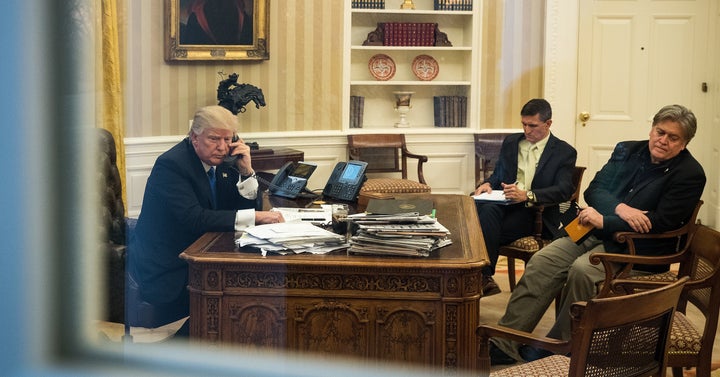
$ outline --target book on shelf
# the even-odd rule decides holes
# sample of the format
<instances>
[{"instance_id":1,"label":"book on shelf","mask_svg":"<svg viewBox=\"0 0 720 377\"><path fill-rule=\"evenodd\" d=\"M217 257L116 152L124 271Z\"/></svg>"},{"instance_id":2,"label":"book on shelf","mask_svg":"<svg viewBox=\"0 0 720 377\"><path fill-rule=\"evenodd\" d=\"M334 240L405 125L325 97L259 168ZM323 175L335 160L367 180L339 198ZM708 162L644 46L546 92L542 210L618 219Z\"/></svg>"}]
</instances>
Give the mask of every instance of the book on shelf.
<instances>
[{"instance_id":1,"label":"book on shelf","mask_svg":"<svg viewBox=\"0 0 720 377\"><path fill-rule=\"evenodd\" d=\"M435 42L435 31L438 23L403 22L386 22L378 24L383 34L383 45L388 46L434 46Z\"/></svg>"},{"instance_id":2,"label":"book on shelf","mask_svg":"<svg viewBox=\"0 0 720 377\"><path fill-rule=\"evenodd\" d=\"M434 10L457 11L472 11L473 0L434 0Z\"/></svg>"},{"instance_id":3,"label":"book on shelf","mask_svg":"<svg viewBox=\"0 0 720 377\"><path fill-rule=\"evenodd\" d=\"M433 96L434 118L434 123L435 127L467 127L467 97L463 96Z\"/></svg>"},{"instance_id":4,"label":"book on shelf","mask_svg":"<svg viewBox=\"0 0 720 377\"><path fill-rule=\"evenodd\" d=\"M364 96L350 96L350 128L362 128L363 124L364 104Z\"/></svg>"},{"instance_id":5,"label":"book on shelf","mask_svg":"<svg viewBox=\"0 0 720 377\"><path fill-rule=\"evenodd\" d=\"M385 9L385 0L353 0L351 3L352 8L357 9Z\"/></svg>"}]
</instances>

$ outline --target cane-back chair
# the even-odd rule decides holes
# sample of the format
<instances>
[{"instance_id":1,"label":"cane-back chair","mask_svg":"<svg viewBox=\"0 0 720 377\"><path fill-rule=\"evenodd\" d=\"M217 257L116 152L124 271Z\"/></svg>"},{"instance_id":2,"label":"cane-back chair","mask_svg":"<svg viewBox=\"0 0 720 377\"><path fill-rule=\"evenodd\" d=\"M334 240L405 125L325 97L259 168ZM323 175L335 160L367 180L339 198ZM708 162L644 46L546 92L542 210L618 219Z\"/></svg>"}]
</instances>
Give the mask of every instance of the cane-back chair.
<instances>
[{"instance_id":1,"label":"cane-back chair","mask_svg":"<svg viewBox=\"0 0 720 377\"><path fill-rule=\"evenodd\" d=\"M720 232L703 225L695 224L686 235L687 241L679 252L664 256L646 256L619 254L599 253L591 255L591 261L598 263L602 262L606 270L610 270L612 264L627 263L626 267L620 275L622 279L614 280L615 284L602 290L602 295L615 295L653 287L675 281L680 277L690 276L681 296L672 329L668 350L668 366L672 368L674 377L681 377L683 368L695 367L697 376L710 376L714 341L717 332L720 307ZM626 270L635 264L650 265L670 265L677 266L677 272L674 267L669 272L651 275L629 276ZM695 307L704 318L704 323L692 324L685 315L688 309L688 303ZM639 238L647 238L648 235L629 233L620 235L631 244Z\"/></svg>"},{"instance_id":2,"label":"cane-back chair","mask_svg":"<svg viewBox=\"0 0 720 377\"><path fill-rule=\"evenodd\" d=\"M363 161L367 163L366 173L375 175L365 182L361 189L360 194L367 193L431 193L431 187L426 183L423 172L423 164L428 161L428 157L410 152L407 147L404 134L360 134L358 135L348 135L349 159ZM408 159L417 159L417 181L408 178ZM384 173L401 173L399 178L389 176Z\"/></svg>"},{"instance_id":3,"label":"cane-back chair","mask_svg":"<svg viewBox=\"0 0 720 377\"><path fill-rule=\"evenodd\" d=\"M482 325L476 330L480 351L480 375L488 375L490 366L488 341L490 337L501 337L554 352L555 355L490 373L491 377L530 376L611 376L615 377L634 376L664 376L667 369L667 345L673 317L680 294L688 278L684 278L659 288L623 296L590 299L586 302L575 302L571 308L572 328L571 339L567 342L503 327Z\"/></svg>"}]
</instances>

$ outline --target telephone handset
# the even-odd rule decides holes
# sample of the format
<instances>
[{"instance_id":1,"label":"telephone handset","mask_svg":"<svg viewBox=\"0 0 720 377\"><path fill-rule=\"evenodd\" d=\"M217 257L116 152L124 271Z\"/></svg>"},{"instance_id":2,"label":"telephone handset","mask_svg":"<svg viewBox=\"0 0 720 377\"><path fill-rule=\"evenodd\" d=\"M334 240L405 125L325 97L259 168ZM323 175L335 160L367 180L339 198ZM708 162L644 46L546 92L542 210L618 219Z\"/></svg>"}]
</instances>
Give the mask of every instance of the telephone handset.
<instances>
[{"instance_id":1,"label":"telephone handset","mask_svg":"<svg viewBox=\"0 0 720 377\"><path fill-rule=\"evenodd\" d=\"M275 195L293 199L299 196L301 191L305 191L308 179L315 170L317 166L314 164L302 162L288 162L278 171L273 179L270 183L268 189L271 193Z\"/></svg>"},{"instance_id":2,"label":"telephone handset","mask_svg":"<svg viewBox=\"0 0 720 377\"><path fill-rule=\"evenodd\" d=\"M356 201L361 187L367 178L364 173L367 167L367 162L352 160L347 162L341 162L337 163L323 191L323 196L327 198L333 198L345 201Z\"/></svg>"},{"instance_id":3,"label":"telephone handset","mask_svg":"<svg viewBox=\"0 0 720 377\"><path fill-rule=\"evenodd\" d=\"M233 166L239 157L243 156L241 155L231 155L232 152L234 148L230 148L228 154L229 155L224 158L224 163ZM251 150L258 150L259 146L257 142L245 142L246 145L250 147ZM239 136L235 133L232 138L231 143L235 143L239 140Z\"/></svg>"},{"instance_id":4,"label":"telephone handset","mask_svg":"<svg viewBox=\"0 0 720 377\"><path fill-rule=\"evenodd\" d=\"M224 158L224 163L233 166L237 160L240 156L241 155L230 155L230 154L233 150L233 148L230 148L230 150L228 154L229 155ZM233 134L232 138L231 143L235 143L239 140L239 136L237 134Z\"/></svg>"}]
</instances>

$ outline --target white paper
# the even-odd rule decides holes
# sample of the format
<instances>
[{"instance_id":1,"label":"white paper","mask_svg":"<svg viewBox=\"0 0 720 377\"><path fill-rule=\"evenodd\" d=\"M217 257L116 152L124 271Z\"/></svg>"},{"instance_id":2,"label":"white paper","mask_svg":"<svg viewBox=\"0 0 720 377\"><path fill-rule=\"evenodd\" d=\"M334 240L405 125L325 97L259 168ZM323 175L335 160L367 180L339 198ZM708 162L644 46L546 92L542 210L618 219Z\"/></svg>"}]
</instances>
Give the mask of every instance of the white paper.
<instances>
[{"instance_id":1,"label":"white paper","mask_svg":"<svg viewBox=\"0 0 720 377\"><path fill-rule=\"evenodd\" d=\"M493 190L490 192L485 192L478 195L474 195L473 197L475 200L494 201L503 202L507 202L508 200L505 196L503 190Z\"/></svg>"},{"instance_id":2,"label":"white paper","mask_svg":"<svg viewBox=\"0 0 720 377\"><path fill-rule=\"evenodd\" d=\"M260 225L249 228L235 241L239 246L252 246L260 249L263 256L270 252L278 254L306 253L321 254L349 247L344 235L339 235L314 225L308 222L295 221L281 223Z\"/></svg>"},{"instance_id":3,"label":"white paper","mask_svg":"<svg viewBox=\"0 0 720 377\"><path fill-rule=\"evenodd\" d=\"M331 205L323 205L322 208L303 208L277 207L270 210L273 211L280 212L286 222L300 221L305 222L323 224L330 224L332 220Z\"/></svg>"}]
</instances>

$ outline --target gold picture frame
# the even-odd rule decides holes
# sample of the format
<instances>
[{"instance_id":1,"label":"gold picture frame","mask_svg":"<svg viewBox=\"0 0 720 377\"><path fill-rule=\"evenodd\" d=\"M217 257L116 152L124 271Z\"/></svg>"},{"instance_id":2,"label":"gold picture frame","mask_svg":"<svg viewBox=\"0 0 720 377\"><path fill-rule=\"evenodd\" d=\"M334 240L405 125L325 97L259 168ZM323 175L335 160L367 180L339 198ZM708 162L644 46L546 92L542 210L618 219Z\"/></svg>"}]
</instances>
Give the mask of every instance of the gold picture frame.
<instances>
[{"instance_id":1,"label":"gold picture frame","mask_svg":"<svg viewBox=\"0 0 720 377\"><path fill-rule=\"evenodd\" d=\"M165 0L165 61L218 61L241 60L269 60L269 53L267 39L269 30L268 15L269 0L229 0L225 1L207 0ZM230 8L216 9L205 8L213 6L219 7L225 6ZM224 15L233 15L225 20L219 18Z\"/></svg>"}]
</instances>

